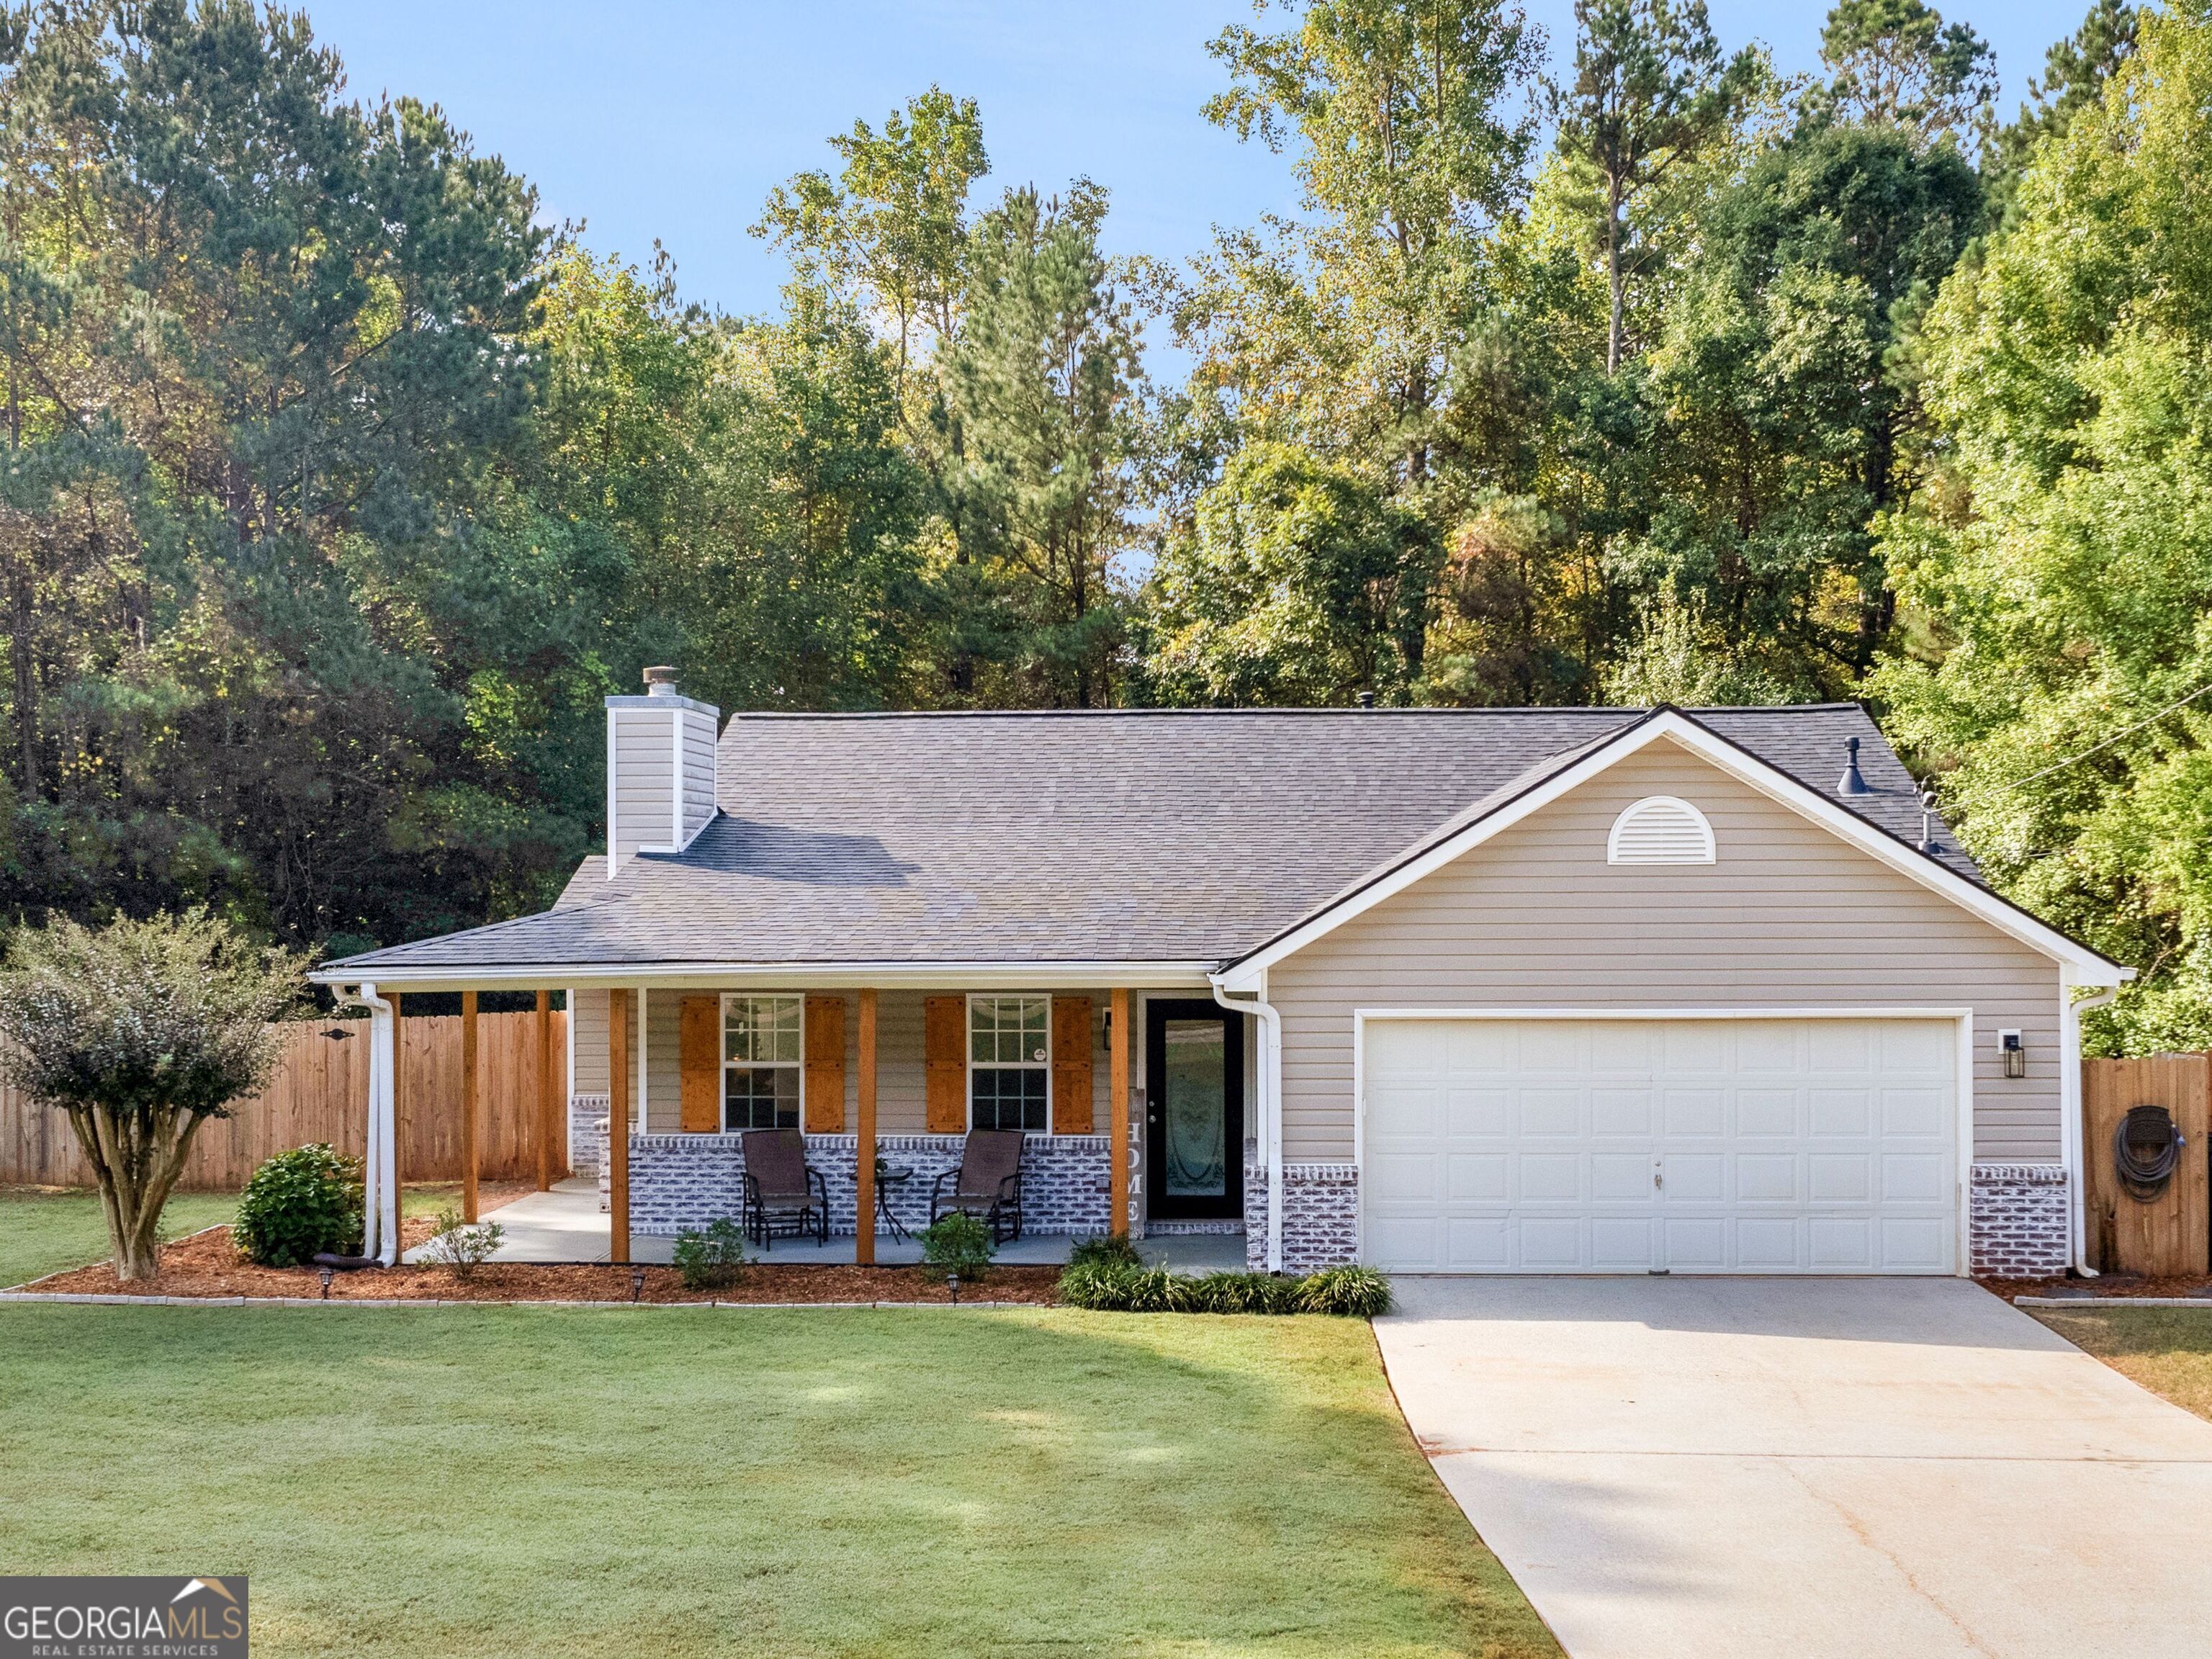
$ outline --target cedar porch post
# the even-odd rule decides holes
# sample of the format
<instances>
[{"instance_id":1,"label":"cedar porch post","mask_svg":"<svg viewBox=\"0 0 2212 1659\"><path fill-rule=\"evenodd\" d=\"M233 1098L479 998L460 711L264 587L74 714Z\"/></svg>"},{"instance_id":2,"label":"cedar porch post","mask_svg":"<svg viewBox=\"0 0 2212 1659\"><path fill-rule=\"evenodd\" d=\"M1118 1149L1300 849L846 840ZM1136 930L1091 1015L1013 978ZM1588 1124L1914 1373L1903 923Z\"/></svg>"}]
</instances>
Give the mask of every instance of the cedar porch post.
<instances>
[{"instance_id":1,"label":"cedar porch post","mask_svg":"<svg viewBox=\"0 0 2212 1659\"><path fill-rule=\"evenodd\" d=\"M1114 988L1109 994L1109 1234L1125 1237L1128 1231L1129 1122L1129 994L1126 988Z\"/></svg>"},{"instance_id":2,"label":"cedar porch post","mask_svg":"<svg viewBox=\"0 0 2212 1659\"><path fill-rule=\"evenodd\" d=\"M538 1133L537 1137L537 1186L541 1192L550 1189L551 1149L555 1130L555 1086L554 1058L549 991L542 988L536 993L536 1030L538 1046L539 1071Z\"/></svg>"},{"instance_id":3,"label":"cedar porch post","mask_svg":"<svg viewBox=\"0 0 2212 1659\"><path fill-rule=\"evenodd\" d=\"M464 1221L472 1224L478 1220L478 1163L477 1126L479 1082L478 1045L478 994L472 989L462 993L462 1207Z\"/></svg>"},{"instance_id":4,"label":"cedar porch post","mask_svg":"<svg viewBox=\"0 0 2212 1659\"><path fill-rule=\"evenodd\" d=\"M875 1258L873 1212L876 1200L875 1164L877 1138L877 992L871 988L859 991L856 1164L857 1225L855 1251L855 1265L873 1265Z\"/></svg>"},{"instance_id":5,"label":"cedar porch post","mask_svg":"<svg viewBox=\"0 0 2212 1659\"><path fill-rule=\"evenodd\" d=\"M631 1084L629 1062L629 991L616 988L609 992L609 1106L607 1152L609 1174L610 1261L626 1264L630 1259L630 1228L628 1145Z\"/></svg>"}]
</instances>

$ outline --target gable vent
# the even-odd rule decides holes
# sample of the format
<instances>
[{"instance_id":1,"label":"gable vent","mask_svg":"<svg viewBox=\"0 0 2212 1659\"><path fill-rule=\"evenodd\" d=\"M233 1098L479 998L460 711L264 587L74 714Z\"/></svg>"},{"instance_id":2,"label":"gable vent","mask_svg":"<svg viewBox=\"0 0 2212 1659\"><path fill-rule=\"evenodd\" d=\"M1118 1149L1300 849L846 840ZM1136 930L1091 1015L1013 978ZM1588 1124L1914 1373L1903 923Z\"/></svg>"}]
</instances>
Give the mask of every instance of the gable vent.
<instances>
[{"instance_id":1,"label":"gable vent","mask_svg":"<svg viewBox=\"0 0 2212 1659\"><path fill-rule=\"evenodd\" d=\"M1716 862L1716 842L1709 822L1695 806L1676 798L1662 796L1642 799L1625 809L1615 820L1608 838L1607 861L1614 865L1710 864Z\"/></svg>"}]
</instances>

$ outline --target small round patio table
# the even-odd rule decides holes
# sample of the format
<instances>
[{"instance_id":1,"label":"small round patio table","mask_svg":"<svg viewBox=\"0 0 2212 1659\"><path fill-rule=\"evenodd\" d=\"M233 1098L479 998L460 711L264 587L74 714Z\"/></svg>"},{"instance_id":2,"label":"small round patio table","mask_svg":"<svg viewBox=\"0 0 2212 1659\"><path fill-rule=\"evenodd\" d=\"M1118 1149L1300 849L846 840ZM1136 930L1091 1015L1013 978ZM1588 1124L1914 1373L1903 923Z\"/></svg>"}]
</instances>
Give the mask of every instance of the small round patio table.
<instances>
[{"instance_id":1,"label":"small round patio table","mask_svg":"<svg viewBox=\"0 0 2212 1659\"><path fill-rule=\"evenodd\" d=\"M893 1212L888 1201L890 1189L912 1181L914 1171L910 1167L890 1164L878 1159L876 1166L874 1186L877 1210L894 1238L902 1243L909 1239L909 1233Z\"/></svg>"}]
</instances>

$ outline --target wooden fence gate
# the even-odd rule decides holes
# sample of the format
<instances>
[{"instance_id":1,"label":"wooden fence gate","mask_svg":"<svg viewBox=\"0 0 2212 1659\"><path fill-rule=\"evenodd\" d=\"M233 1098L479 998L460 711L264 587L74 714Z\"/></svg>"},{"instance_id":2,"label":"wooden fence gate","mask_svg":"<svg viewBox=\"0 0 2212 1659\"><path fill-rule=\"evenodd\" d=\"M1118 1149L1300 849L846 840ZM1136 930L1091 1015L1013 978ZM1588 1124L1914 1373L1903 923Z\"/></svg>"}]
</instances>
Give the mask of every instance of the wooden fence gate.
<instances>
[{"instance_id":1,"label":"wooden fence gate","mask_svg":"<svg viewBox=\"0 0 2212 1659\"><path fill-rule=\"evenodd\" d=\"M232 1116L201 1125L179 1184L185 1190L236 1192L260 1162L276 1152L325 1141L356 1157L365 1151L369 1042L367 1019L285 1022L279 1065L267 1090L234 1106ZM479 1017L479 1175L486 1180L536 1180L539 1143L550 1127L549 1167L555 1180L568 1175L566 1126L566 1012L549 1015L556 1109L549 1126L541 1108L540 1033L534 1012L486 1013ZM398 1153L403 1179L419 1182L461 1180L462 1019L455 1016L406 1017L399 1021ZM0 1088L0 1183L88 1186L93 1180L65 1115Z\"/></svg>"},{"instance_id":2,"label":"wooden fence gate","mask_svg":"<svg viewBox=\"0 0 2212 1659\"><path fill-rule=\"evenodd\" d=\"M2155 1276L2181 1276L2212 1273L2212 1055L2199 1053L2161 1054L2134 1059L2094 1059L2083 1061L2083 1106L2086 1242L2089 1264L2100 1271L2124 1271ZM2114 1138L2129 1109L2137 1105L2161 1105L2170 1113L2185 1139L2178 1165L2162 1190L2148 1203L2135 1199L2118 1177L2115 1164Z\"/></svg>"}]
</instances>

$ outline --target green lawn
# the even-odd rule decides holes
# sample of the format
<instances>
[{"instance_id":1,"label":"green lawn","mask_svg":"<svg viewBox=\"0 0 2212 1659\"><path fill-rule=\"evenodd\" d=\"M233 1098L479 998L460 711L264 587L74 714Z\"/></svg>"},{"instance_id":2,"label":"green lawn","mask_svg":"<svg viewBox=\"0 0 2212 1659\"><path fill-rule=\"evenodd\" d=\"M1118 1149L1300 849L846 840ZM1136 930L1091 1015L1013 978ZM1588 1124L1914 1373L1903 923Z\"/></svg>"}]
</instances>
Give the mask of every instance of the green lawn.
<instances>
[{"instance_id":1,"label":"green lawn","mask_svg":"<svg viewBox=\"0 0 2212 1659\"><path fill-rule=\"evenodd\" d=\"M2064 1310L2041 1309L2030 1310L2058 1334L2155 1393L2202 1417L2212 1419L2212 1309L2130 1309L2122 1305Z\"/></svg>"},{"instance_id":2,"label":"green lawn","mask_svg":"<svg viewBox=\"0 0 2212 1659\"><path fill-rule=\"evenodd\" d=\"M59 1190L0 1186L0 1289L38 1277L105 1259L109 1253L106 1225L98 1196L88 1189ZM205 1227L229 1222L235 1216L236 1194L173 1193L164 1211L164 1224L170 1237L178 1237Z\"/></svg>"},{"instance_id":3,"label":"green lawn","mask_svg":"<svg viewBox=\"0 0 2212 1659\"><path fill-rule=\"evenodd\" d=\"M0 1289L12 1286L36 1277L106 1259L109 1252L105 1223L98 1197L91 1189L49 1189L0 1185ZM238 1200L236 1194L173 1193L164 1212L164 1228L172 1239L234 1220ZM459 1183L412 1185L403 1188L403 1212L409 1216L434 1212L441 1205L459 1202Z\"/></svg>"},{"instance_id":4,"label":"green lawn","mask_svg":"<svg viewBox=\"0 0 2212 1659\"><path fill-rule=\"evenodd\" d=\"M270 1655L1555 1655L1549 1636L1425 1468L1397 1414L1363 1322L1030 1312L189 1309L13 1305L0 1308L0 1554L10 1571L251 1573L256 1653Z\"/></svg>"}]
</instances>

